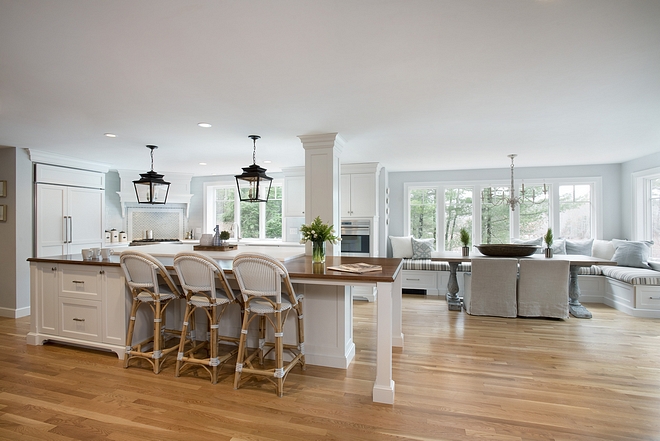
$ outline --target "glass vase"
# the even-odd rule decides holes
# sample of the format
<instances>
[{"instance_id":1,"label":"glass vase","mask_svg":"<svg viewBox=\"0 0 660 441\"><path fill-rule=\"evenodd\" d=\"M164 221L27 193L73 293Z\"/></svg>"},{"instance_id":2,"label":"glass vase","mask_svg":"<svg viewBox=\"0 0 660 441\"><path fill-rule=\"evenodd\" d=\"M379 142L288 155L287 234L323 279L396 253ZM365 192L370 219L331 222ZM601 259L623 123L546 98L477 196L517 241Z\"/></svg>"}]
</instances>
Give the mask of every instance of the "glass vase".
<instances>
[{"instance_id":1,"label":"glass vase","mask_svg":"<svg viewBox=\"0 0 660 441\"><path fill-rule=\"evenodd\" d=\"M324 263L326 254L326 245L325 241L312 241L312 263Z\"/></svg>"}]
</instances>

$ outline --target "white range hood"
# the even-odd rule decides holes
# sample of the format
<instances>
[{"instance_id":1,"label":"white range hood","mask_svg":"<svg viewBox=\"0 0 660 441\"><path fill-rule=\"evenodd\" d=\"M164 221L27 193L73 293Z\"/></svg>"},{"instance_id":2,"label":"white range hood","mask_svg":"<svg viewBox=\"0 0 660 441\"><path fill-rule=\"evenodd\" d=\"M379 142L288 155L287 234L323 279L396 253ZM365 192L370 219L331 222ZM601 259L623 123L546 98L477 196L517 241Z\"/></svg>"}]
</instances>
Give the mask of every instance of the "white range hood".
<instances>
[{"instance_id":1,"label":"white range hood","mask_svg":"<svg viewBox=\"0 0 660 441\"><path fill-rule=\"evenodd\" d=\"M193 174L188 174L172 172L161 172L164 176L164 180L171 183L167 199L167 204L185 204L185 216L189 218L189 207L192 196L190 189L190 184ZM120 191L117 192L120 198L122 217L126 217L127 210L127 206L137 206L138 204L133 181L140 179L140 173L144 173L144 171L130 170L118 170L120 181ZM148 204L139 204L143 207L148 207Z\"/></svg>"}]
</instances>

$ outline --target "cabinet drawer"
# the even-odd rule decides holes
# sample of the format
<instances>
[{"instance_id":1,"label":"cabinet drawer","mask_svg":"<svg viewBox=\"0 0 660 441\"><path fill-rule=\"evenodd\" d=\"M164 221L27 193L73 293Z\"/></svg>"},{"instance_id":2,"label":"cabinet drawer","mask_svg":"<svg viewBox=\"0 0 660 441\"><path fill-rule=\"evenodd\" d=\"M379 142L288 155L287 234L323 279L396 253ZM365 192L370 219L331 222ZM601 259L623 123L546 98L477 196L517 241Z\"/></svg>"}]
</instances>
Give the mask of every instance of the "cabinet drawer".
<instances>
[{"instance_id":1,"label":"cabinet drawer","mask_svg":"<svg viewBox=\"0 0 660 441\"><path fill-rule=\"evenodd\" d=\"M63 265L61 275L61 287L60 296L70 297L74 298L96 300L100 300L101 297L100 270L93 267L85 267L81 265L75 267Z\"/></svg>"},{"instance_id":2,"label":"cabinet drawer","mask_svg":"<svg viewBox=\"0 0 660 441\"><path fill-rule=\"evenodd\" d=\"M647 309L660 310L660 287L656 286L641 286L637 285L636 290L637 302L636 307L642 309Z\"/></svg>"},{"instance_id":3,"label":"cabinet drawer","mask_svg":"<svg viewBox=\"0 0 660 441\"><path fill-rule=\"evenodd\" d=\"M402 287L405 288L433 289L437 289L437 276L435 271L405 271L402 275Z\"/></svg>"},{"instance_id":4,"label":"cabinet drawer","mask_svg":"<svg viewBox=\"0 0 660 441\"><path fill-rule=\"evenodd\" d=\"M60 300L60 335L81 340L94 341L100 342L101 338L100 334L102 317L101 312L101 303L98 301L94 301L61 297Z\"/></svg>"}]
</instances>

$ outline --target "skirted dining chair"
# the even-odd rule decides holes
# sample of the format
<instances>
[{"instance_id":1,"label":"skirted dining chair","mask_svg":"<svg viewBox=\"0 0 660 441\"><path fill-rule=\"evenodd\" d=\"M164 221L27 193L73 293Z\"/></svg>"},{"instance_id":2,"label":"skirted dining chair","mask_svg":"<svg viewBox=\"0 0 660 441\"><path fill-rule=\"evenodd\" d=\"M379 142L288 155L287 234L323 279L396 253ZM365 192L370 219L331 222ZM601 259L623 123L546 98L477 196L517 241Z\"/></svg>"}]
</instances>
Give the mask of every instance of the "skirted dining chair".
<instances>
[{"instance_id":1,"label":"skirted dining chair","mask_svg":"<svg viewBox=\"0 0 660 441\"><path fill-rule=\"evenodd\" d=\"M233 261L233 272L241 291L244 308L244 313L235 373L234 388L238 390L243 374L263 376L276 385L277 396L283 396L283 384L290 370L298 364L305 370L304 341L304 329L302 305L296 295L287 271L282 263L267 255L256 253L243 253L236 256ZM296 344L284 344L284 327L288 314L293 311L296 316ZM250 352L247 347L250 323L259 318L259 346ZM273 341L267 341L266 334L267 323L273 328ZM274 352L274 363L265 360L271 352ZM285 363L284 358L285 351L292 358Z\"/></svg>"},{"instance_id":2,"label":"skirted dining chair","mask_svg":"<svg viewBox=\"0 0 660 441\"><path fill-rule=\"evenodd\" d=\"M517 317L517 310L516 291L518 267L518 260L513 258L473 258L471 262L471 272L464 274L464 308L467 313L473 315L508 317Z\"/></svg>"},{"instance_id":3,"label":"skirted dining chair","mask_svg":"<svg viewBox=\"0 0 660 441\"><path fill-rule=\"evenodd\" d=\"M235 297L224 272L215 260L205 255L194 252L183 252L175 255L173 264L186 298L186 309L184 315L175 373L178 378L183 370L196 366L204 368L209 374L213 385L218 382L218 372L222 365L234 356L237 352L236 348L219 355L219 343L224 342L237 347L239 339L238 333L233 336L219 335L219 324L228 307L236 301ZM204 311L208 328L204 338L197 340L200 336L195 330L196 313L199 309ZM192 348L186 349L190 329ZM204 356L199 355L203 350Z\"/></svg>"},{"instance_id":4,"label":"skirted dining chair","mask_svg":"<svg viewBox=\"0 0 660 441\"><path fill-rule=\"evenodd\" d=\"M518 315L525 317L544 317L565 319L569 318L569 297L568 293L569 281L569 261L547 259L543 260L521 259L519 270L518 295Z\"/></svg>"},{"instance_id":5,"label":"skirted dining chair","mask_svg":"<svg viewBox=\"0 0 660 441\"><path fill-rule=\"evenodd\" d=\"M166 329L166 310L172 301L183 297L181 293L164 266L155 258L148 254L133 250L126 250L120 254L120 265L124 273L126 282L131 292L133 298L128 328L126 336L126 347L123 367L127 368L131 359L140 359L149 361L153 368L154 373L158 374L166 357L178 348L180 331L173 329ZM148 305L153 315L153 335L145 340L138 343L132 342L139 308L143 305ZM177 344L166 347L168 337L176 337Z\"/></svg>"}]
</instances>

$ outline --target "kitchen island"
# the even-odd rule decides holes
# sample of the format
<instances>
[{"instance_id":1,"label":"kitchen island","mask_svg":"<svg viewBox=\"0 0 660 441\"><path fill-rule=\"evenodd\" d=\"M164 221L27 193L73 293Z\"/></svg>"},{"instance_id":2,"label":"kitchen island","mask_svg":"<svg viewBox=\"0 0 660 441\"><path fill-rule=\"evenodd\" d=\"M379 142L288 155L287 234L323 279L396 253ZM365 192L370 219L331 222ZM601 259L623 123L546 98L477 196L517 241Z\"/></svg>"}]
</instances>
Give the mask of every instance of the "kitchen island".
<instances>
[{"instance_id":1,"label":"kitchen island","mask_svg":"<svg viewBox=\"0 0 660 441\"><path fill-rule=\"evenodd\" d=\"M401 322L401 259L340 257L328 256L325 265L312 265L310 257L302 255L303 249L288 247L260 247L250 246L243 249L239 246L238 250L215 252L202 252L216 259L226 272L229 279L233 279L231 268L233 257L240 252L262 252L281 260L288 270L297 293L304 294L305 334L306 363L346 369L356 355L353 339L353 310L349 286L375 286L378 292L377 313L377 346L376 377L372 398L377 402L394 403L394 383L392 379L392 346L403 347L403 336ZM125 335L131 300L119 263L119 255L115 254L106 260L83 260L80 254L29 259L31 270L31 325L27 340L29 344L37 345L49 340L114 351L122 359L125 348ZM173 273L172 258L177 252L193 250L190 244L160 244L138 247L139 251L149 253L156 257ZM361 262L382 265L383 271L357 274L328 270L326 267ZM221 324L221 331L230 335L240 329L240 315L236 312ZM182 308L172 310L166 319L171 323L179 323ZM136 338L146 337L150 331L149 326L136 327ZM137 323L147 324L149 320L138 320ZM294 323L286 323L293 330ZM288 335L295 335L287 329Z\"/></svg>"}]
</instances>

